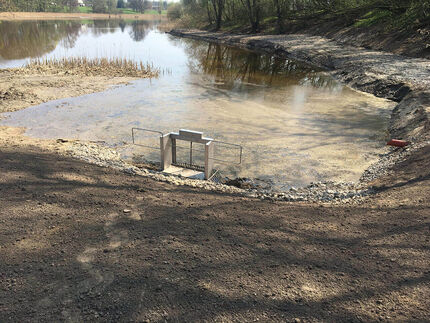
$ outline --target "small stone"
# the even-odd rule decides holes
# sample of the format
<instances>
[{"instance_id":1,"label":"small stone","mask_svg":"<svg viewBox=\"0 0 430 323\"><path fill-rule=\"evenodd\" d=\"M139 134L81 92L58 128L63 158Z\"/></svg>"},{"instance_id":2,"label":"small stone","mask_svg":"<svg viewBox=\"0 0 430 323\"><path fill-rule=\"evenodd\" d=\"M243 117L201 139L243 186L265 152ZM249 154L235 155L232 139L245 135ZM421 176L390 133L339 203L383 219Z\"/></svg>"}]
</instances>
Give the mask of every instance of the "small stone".
<instances>
[{"instance_id":1,"label":"small stone","mask_svg":"<svg viewBox=\"0 0 430 323\"><path fill-rule=\"evenodd\" d=\"M124 209L123 212L126 213L131 213L131 210L129 209Z\"/></svg>"}]
</instances>

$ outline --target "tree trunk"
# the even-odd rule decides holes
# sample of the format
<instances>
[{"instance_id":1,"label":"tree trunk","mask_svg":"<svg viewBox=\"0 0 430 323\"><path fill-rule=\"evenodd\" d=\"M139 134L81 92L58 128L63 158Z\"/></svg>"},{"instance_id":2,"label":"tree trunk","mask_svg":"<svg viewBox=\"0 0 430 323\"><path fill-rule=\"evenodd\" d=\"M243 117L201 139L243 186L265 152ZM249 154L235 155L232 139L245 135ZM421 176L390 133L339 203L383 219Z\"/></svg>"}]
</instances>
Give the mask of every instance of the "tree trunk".
<instances>
[{"instance_id":1,"label":"tree trunk","mask_svg":"<svg viewBox=\"0 0 430 323\"><path fill-rule=\"evenodd\" d=\"M216 29L217 31L221 28L222 16L223 11L224 7L224 0L217 0L218 6L218 10L216 18Z\"/></svg>"},{"instance_id":2,"label":"tree trunk","mask_svg":"<svg viewBox=\"0 0 430 323\"><path fill-rule=\"evenodd\" d=\"M281 7L280 0L274 0L276 8L277 17L278 33L281 34L284 32L284 27L283 22L282 11Z\"/></svg>"},{"instance_id":3,"label":"tree trunk","mask_svg":"<svg viewBox=\"0 0 430 323\"><path fill-rule=\"evenodd\" d=\"M208 21L211 26L212 23L212 15L211 17L209 2L207 2L207 9Z\"/></svg>"},{"instance_id":4,"label":"tree trunk","mask_svg":"<svg viewBox=\"0 0 430 323\"><path fill-rule=\"evenodd\" d=\"M224 7L224 0L211 0L212 2L215 15L215 25L216 23L215 30L217 31L221 28L222 16L223 11Z\"/></svg>"},{"instance_id":5,"label":"tree trunk","mask_svg":"<svg viewBox=\"0 0 430 323\"><path fill-rule=\"evenodd\" d=\"M259 28L260 16L260 7L259 0L253 0L251 4L251 0L244 0L247 2L245 3L241 0L242 4L244 5L247 10L251 26L251 30L252 34L257 32Z\"/></svg>"}]
</instances>

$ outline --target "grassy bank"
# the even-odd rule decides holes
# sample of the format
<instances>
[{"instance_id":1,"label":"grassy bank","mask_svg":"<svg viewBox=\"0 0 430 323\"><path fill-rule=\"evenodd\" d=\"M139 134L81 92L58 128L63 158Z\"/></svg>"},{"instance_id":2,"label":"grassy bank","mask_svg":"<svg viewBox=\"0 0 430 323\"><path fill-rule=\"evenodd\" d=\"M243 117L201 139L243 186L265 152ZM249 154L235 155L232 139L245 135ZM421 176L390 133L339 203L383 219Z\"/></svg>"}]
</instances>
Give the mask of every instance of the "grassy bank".
<instances>
[{"instance_id":1,"label":"grassy bank","mask_svg":"<svg viewBox=\"0 0 430 323\"><path fill-rule=\"evenodd\" d=\"M302 18L291 19L285 23L283 33L304 33L325 36L347 44L373 49L391 52L412 57L430 58L430 29L428 24L424 24L418 20L414 20L405 13L396 15L387 10L379 9L364 9L357 10L348 10L344 12L326 13L320 15L306 16ZM266 33L278 33L278 29L276 21L272 18L266 20L262 26L261 32ZM235 30L236 26L226 26L226 30Z\"/></svg>"}]
</instances>

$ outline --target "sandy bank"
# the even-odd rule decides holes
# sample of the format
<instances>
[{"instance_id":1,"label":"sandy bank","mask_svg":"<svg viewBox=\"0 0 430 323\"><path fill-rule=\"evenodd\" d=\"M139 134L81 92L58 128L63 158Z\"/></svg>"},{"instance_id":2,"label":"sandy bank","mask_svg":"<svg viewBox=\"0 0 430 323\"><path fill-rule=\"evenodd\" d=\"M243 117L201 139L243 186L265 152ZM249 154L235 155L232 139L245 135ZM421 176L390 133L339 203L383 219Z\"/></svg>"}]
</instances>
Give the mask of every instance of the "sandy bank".
<instances>
[{"instance_id":1,"label":"sandy bank","mask_svg":"<svg viewBox=\"0 0 430 323\"><path fill-rule=\"evenodd\" d=\"M323 37L300 34L280 35L236 35L195 30L171 30L172 35L215 42L260 51L281 55L292 58L325 68L331 72L333 76L352 87L378 96L400 102L392 115L390 131L394 137L409 139L415 139L420 137L430 129L430 61L426 59L419 59L409 58L393 54L344 45Z\"/></svg>"},{"instance_id":2,"label":"sandy bank","mask_svg":"<svg viewBox=\"0 0 430 323\"><path fill-rule=\"evenodd\" d=\"M102 91L114 85L126 84L133 79L156 76L158 72L124 71L121 67L109 66L105 67L101 66L87 67L87 66L65 69L61 65L55 66L53 64L43 65L34 65L22 68L8 69L0 69L0 113L15 111L45 102L58 99L77 96Z\"/></svg>"},{"instance_id":3,"label":"sandy bank","mask_svg":"<svg viewBox=\"0 0 430 323\"><path fill-rule=\"evenodd\" d=\"M125 84L134 79L129 77L121 77L113 78L105 76L88 76L66 75L46 75L27 73L29 74L17 74L10 70L0 70L0 113L16 111L31 106L58 99L83 95L102 91L114 85Z\"/></svg>"},{"instance_id":4,"label":"sandy bank","mask_svg":"<svg viewBox=\"0 0 430 323\"><path fill-rule=\"evenodd\" d=\"M165 15L143 14L112 14L90 13L65 13L43 12L0 12L0 20L43 20L80 19L98 19L102 20L109 19L120 19L143 20L153 20L166 19Z\"/></svg>"}]
</instances>

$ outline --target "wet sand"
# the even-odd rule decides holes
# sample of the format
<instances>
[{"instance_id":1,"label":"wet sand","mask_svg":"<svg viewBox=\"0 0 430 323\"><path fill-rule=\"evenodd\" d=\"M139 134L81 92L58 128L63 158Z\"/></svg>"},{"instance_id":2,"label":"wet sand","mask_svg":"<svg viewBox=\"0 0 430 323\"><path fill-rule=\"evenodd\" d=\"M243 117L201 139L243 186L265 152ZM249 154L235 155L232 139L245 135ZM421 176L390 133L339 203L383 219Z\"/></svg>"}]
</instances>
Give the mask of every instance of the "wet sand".
<instances>
[{"instance_id":1,"label":"wet sand","mask_svg":"<svg viewBox=\"0 0 430 323\"><path fill-rule=\"evenodd\" d=\"M67 72L52 69L49 71L40 71L33 69L20 68L22 69L0 69L0 113L17 111L31 106L58 99L73 97L96 92L101 92L112 86L126 84L132 80L136 79L136 77L128 77L100 75L88 76L82 73L67 74Z\"/></svg>"}]
</instances>

